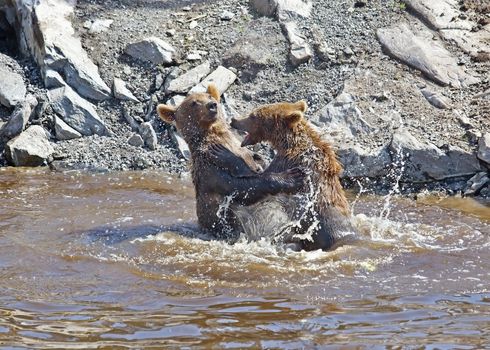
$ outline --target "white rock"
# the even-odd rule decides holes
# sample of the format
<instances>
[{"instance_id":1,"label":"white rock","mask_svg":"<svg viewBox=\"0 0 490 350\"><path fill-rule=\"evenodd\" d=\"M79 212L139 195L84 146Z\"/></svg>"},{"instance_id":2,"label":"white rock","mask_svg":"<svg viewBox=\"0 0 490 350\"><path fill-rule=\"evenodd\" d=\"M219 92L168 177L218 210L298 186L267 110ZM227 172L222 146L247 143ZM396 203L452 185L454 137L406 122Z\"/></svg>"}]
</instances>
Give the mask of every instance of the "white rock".
<instances>
[{"instance_id":1,"label":"white rock","mask_svg":"<svg viewBox=\"0 0 490 350\"><path fill-rule=\"evenodd\" d=\"M175 95L169 99L166 103L167 105L171 105L177 107L184 101L186 97L182 95Z\"/></svg>"},{"instance_id":2,"label":"white rock","mask_svg":"<svg viewBox=\"0 0 490 350\"><path fill-rule=\"evenodd\" d=\"M98 34L106 31L109 29L113 22L113 20L107 19L106 20L100 19L96 19L90 26L88 32L91 34Z\"/></svg>"},{"instance_id":3,"label":"white rock","mask_svg":"<svg viewBox=\"0 0 490 350\"><path fill-rule=\"evenodd\" d=\"M290 54L289 54L291 62L295 67L303 63L307 62L312 58L313 54L311 48L307 42L305 36L301 34L301 33L295 22L288 22L282 23L283 30L285 31L288 40L290 44Z\"/></svg>"},{"instance_id":4,"label":"white rock","mask_svg":"<svg viewBox=\"0 0 490 350\"><path fill-rule=\"evenodd\" d=\"M130 44L126 47L125 52L132 57L144 61L148 61L154 64L168 64L172 63L175 50L171 45L164 41L156 37L149 37L138 42Z\"/></svg>"},{"instance_id":5,"label":"white rock","mask_svg":"<svg viewBox=\"0 0 490 350\"><path fill-rule=\"evenodd\" d=\"M194 61L201 60L202 58L202 56L196 53L191 53L186 56L186 60L190 61Z\"/></svg>"},{"instance_id":6,"label":"white rock","mask_svg":"<svg viewBox=\"0 0 490 350\"><path fill-rule=\"evenodd\" d=\"M421 17L435 29L439 30L442 29L462 29L471 30L473 26L472 22L460 19L461 10L459 11L459 5L457 0L403 0L410 9Z\"/></svg>"},{"instance_id":7,"label":"white rock","mask_svg":"<svg viewBox=\"0 0 490 350\"><path fill-rule=\"evenodd\" d=\"M426 98L428 102L437 108L442 109L447 109L451 108L451 104L448 98L447 98L441 94L433 91L427 88L422 88L421 91L422 95Z\"/></svg>"},{"instance_id":8,"label":"white rock","mask_svg":"<svg viewBox=\"0 0 490 350\"><path fill-rule=\"evenodd\" d=\"M113 91L114 97L120 100L126 100L135 102L139 102L139 101L126 86L125 82L122 80L118 78L114 78L113 89Z\"/></svg>"},{"instance_id":9,"label":"white rock","mask_svg":"<svg viewBox=\"0 0 490 350\"><path fill-rule=\"evenodd\" d=\"M46 131L40 126L34 125L29 128L18 136L8 142L5 149L7 160L12 164L16 166L37 166L44 165L49 157L55 152L49 141Z\"/></svg>"},{"instance_id":10,"label":"white rock","mask_svg":"<svg viewBox=\"0 0 490 350\"><path fill-rule=\"evenodd\" d=\"M198 22L194 20L192 21L191 21L189 25L189 29L193 30L194 29L198 26Z\"/></svg>"},{"instance_id":11,"label":"white rock","mask_svg":"<svg viewBox=\"0 0 490 350\"><path fill-rule=\"evenodd\" d=\"M23 101L26 95L26 88L22 76L15 72L9 67L0 63L0 77L1 81L0 86L0 104L10 108Z\"/></svg>"},{"instance_id":12,"label":"white rock","mask_svg":"<svg viewBox=\"0 0 490 350\"><path fill-rule=\"evenodd\" d=\"M202 92L206 92L207 88L210 83L214 83L217 87L220 95L224 93L231 85L235 81L237 77L235 73L228 69L220 65L217 69L210 74L200 83L191 89L188 93Z\"/></svg>"},{"instance_id":13,"label":"white rock","mask_svg":"<svg viewBox=\"0 0 490 350\"><path fill-rule=\"evenodd\" d=\"M477 83L479 80L466 73L458 64L456 58L437 41L430 40L432 34L427 31L423 31L414 36L413 32L404 24L388 29L378 29L377 34L379 41L386 52L390 55L408 65L423 72L428 78L442 85L450 85L457 88Z\"/></svg>"},{"instance_id":14,"label":"white rock","mask_svg":"<svg viewBox=\"0 0 490 350\"><path fill-rule=\"evenodd\" d=\"M229 21L233 19L235 15L234 13L227 10L225 10L221 13L220 18L222 20L224 20Z\"/></svg>"},{"instance_id":15,"label":"white rock","mask_svg":"<svg viewBox=\"0 0 490 350\"><path fill-rule=\"evenodd\" d=\"M55 116L55 135L57 140L68 140L82 137L82 135L77 131L64 122L62 119L57 116Z\"/></svg>"},{"instance_id":16,"label":"white rock","mask_svg":"<svg viewBox=\"0 0 490 350\"><path fill-rule=\"evenodd\" d=\"M155 150L158 142L156 134L150 122L145 122L141 124L139 128L139 132L146 146L151 150Z\"/></svg>"},{"instance_id":17,"label":"white rock","mask_svg":"<svg viewBox=\"0 0 490 350\"><path fill-rule=\"evenodd\" d=\"M185 73L170 81L170 82L166 88L166 93L187 93L190 89L201 81L211 70L210 63L207 61L191 69Z\"/></svg>"}]
</instances>

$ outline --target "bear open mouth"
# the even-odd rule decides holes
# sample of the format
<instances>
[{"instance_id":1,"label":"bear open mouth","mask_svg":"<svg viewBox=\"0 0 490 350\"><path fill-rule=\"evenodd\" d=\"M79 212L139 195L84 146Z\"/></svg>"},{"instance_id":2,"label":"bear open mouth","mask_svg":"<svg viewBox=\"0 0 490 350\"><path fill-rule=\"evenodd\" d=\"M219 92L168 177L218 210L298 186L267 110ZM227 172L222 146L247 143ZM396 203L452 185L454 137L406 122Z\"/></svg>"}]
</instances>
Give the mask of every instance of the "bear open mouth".
<instances>
[{"instance_id":1,"label":"bear open mouth","mask_svg":"<svg viewBox=\"0 0 490 350\"><path fill-rule=\"evenodd\" d=\"M241 144L241 147L252 145L254 144L254 141L253 141L251 136L248 132L244 131L245 135L245 136Z\"/></svg>"}]
</instances>

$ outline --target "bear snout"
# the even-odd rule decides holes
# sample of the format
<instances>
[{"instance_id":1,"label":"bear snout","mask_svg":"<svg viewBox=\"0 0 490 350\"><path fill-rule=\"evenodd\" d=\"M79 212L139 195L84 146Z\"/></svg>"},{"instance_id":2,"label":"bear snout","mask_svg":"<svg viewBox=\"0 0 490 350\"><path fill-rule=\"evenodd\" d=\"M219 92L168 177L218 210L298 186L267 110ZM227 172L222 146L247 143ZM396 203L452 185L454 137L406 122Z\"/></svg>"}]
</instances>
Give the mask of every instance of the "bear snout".
<instances>
[{"instance_id":1,"label":"bear snout","mask_svg":"<svg viewBox=\"0 0 490 350\"><path fill-rule=\"evenodd\" d=\"M216 113L217 111L217 103L213 101L212 101L207 104L208 111L209 110L211 112Z\"/></svg>"}]
</instances>

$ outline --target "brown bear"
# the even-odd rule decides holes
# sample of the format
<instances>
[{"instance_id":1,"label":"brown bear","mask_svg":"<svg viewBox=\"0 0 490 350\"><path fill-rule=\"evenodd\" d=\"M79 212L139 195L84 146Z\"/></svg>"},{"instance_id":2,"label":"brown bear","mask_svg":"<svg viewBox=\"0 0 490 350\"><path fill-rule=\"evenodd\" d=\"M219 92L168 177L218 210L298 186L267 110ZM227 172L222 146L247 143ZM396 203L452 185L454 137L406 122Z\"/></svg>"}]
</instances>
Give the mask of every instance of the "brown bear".
<instances>
[{"instance_id":1,"label":"brown bear","mask_svg":"<svg viewBox=\"0 0 490 350\"><path fill-rule=\"evenodd\" d=\"M175 126L182 135L189 147L191 155L191 172L196 194L196 210L199 224L201 228L219 237L233 239L242 230L231 209L238 205L250 205L268 196L282 192L287 193L295 192L304 185L305 174L299 169L289 169L277 173L273 172L259 173L260 167L254 159L253 153L246 149L241 147L239 142L224 119L219 103L220 95L215 85L210 83L206 93L195 93L190 95L176 108L172 106L161 104L157 106L157 111L162 120ZM210 150L213 145L221 145L238 160L234 165L224 168L217 163Z\"/></svg>"},{"instance_id":2,"label":"brown bear","mask_svg":"<svg viewBox=\"0 0 490 350\"><path fill-rule=\"evenodd\" d=\"M279 103L262 106L256 109L247 117L239 120L233 118L231 126L247 133L242 146L252 145L262 141L269 142L276 151L276 155L264 173L279 172L298 167L306 169L310 172L308 185L303 188L301 196L297 196L294 212L289 219L297 221L286 240L297 242L303 250L329 249L356 236L350 222L350 209L338 176L343 169L330 144L323 140L304 117L307 107L304 101L294 103ZM222 162L231 157L230 153L223 149L214 150L215 156L220 158Z\"/></svg>"}]
</instances>

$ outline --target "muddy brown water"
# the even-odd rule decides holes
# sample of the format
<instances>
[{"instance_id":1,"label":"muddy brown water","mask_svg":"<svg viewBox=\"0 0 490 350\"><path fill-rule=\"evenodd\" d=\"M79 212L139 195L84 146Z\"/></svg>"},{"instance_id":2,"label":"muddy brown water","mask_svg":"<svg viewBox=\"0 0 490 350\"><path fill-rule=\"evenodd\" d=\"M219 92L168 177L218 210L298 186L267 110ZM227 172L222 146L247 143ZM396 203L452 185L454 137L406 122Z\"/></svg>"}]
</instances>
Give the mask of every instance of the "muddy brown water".
<instances>
[{"instance_id":1,"label":"muddy brown water","mask_svg":"<svg viewBox=\"0 0 490 350\"><path fill-rule=\"evenodd\" d=\"M210 239L196 230L193 191L189 179L180 179L161 172L134 172L99 174L77 173L52 173L45 170L0 169L0 348L86 349L161 348L290 348L459 349L490 349L490 207L468 199L427 197L416 200L370 196L352 197L356 225L365 239L359 244L340 248L333 252L293 252L264 242L228 244Z\"/></svg>"}]
</instances>

